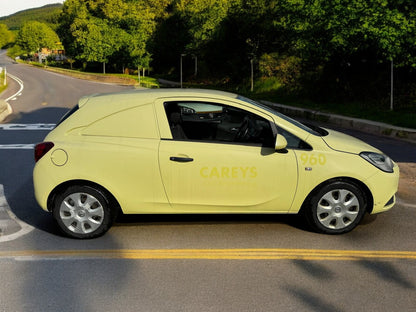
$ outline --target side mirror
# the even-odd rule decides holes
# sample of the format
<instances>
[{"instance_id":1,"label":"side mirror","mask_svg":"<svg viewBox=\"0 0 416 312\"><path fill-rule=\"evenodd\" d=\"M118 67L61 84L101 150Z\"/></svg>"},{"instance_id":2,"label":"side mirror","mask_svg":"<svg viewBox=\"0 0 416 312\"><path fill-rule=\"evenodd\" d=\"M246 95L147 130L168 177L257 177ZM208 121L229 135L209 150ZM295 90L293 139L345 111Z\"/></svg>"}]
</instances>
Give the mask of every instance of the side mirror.
<instances>
[{"instance_id":1,"label":"side mirror","mask_svg":"<svg viewBox=\"0 0 416 312\"><path fill-rule=\"evenodd\" d=\"M285 149L287 146L287 141L283 135L277 134L276 139L275 146L275 150L278 151Z\"/></svg>"}]
</instances>

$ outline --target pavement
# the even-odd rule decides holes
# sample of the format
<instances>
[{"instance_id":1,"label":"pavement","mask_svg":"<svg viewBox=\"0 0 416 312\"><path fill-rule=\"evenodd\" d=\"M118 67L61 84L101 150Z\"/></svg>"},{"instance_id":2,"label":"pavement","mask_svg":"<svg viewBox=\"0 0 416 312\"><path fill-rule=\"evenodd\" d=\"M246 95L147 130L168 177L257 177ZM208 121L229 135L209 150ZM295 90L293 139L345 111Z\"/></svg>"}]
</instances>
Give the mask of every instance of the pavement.
<instances>
[{"instance_id":1,"label":"pavement","mask_svg":"<svg viewBox=\"0 0 416 312\"><path fill-rule=\"evenodd\" d=\"M4 188L2 184L0 184L0 243L13 240L18 238L30 232L34 229L33 227L20 220L12 211L6 199L4 192Z\"/></svg>"},{"instance_id":2,"label":"pavement","mask_svg":"<svg viewBox=\"0 0 416 312\"><path fill-rule=\"evenodd\" d=\"M8 115L12 113L12 110L10 105L5 101L0 99L0 122L2 122Z\"/></svg>"},{"instance_id":3,"label":"pavement","mask_svg":"<svg viewBox=\"0 0 416 312\"><path fill-rule=\"evenodd\" d=\"M0 237L4 235L9 235L10 233L14 233L20 230L21 230L21 228L17 221L16 221L10 213L11 212L5 196L4 197L4 192L3 185L0 184Z\"/></svg>"}]
</instances>

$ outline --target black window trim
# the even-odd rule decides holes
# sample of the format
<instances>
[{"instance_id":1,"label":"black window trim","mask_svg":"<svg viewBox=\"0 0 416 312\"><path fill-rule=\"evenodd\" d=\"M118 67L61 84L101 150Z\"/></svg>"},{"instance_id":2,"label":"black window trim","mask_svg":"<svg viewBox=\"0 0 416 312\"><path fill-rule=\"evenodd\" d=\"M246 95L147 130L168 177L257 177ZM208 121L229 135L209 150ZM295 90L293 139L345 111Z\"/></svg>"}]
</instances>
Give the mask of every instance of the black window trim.
<instances>
[{"instance_id":1,"label":"black window trim","mask_svg":"<svg viewBox=\"0 0 416 312\"><path fill-rule=\"evenodd\" d=\"M56 128L67 119L72 115L79 109L79 105L77 103L75 106L71 108L68 112L67 111L56 125L55 128Z\"/></svg>"}]
</instances>

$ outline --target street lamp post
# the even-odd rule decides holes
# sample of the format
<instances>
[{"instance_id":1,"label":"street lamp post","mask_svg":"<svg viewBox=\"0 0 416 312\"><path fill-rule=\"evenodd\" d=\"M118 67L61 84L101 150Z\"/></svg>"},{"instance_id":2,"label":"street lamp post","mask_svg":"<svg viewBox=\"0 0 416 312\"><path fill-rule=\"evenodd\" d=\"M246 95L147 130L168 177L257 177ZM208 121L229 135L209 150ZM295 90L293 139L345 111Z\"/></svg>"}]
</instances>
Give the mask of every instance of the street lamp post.
<instances>
[{"instance_id":1,"label":"street lamp post","mask_svg":"<svg viewBox=\"0 0 416 312\"><path fill-rule=\"evenodd\" d=\"M254 73L253 62L253 58L250 59L251 69L251 92L255 91L254 90Z\"/></svg>"},{"instance_id":2,"label":"street lamp post","mask_svg":"<svg viewBox=\"0 0 416 312\"><path fill-rule=\"evenodd\" d=\"M394 70L394 63L392 58L391 60L391 65L390 82L391 86L390 98L390 110L393 111L394 107L394 93L393 95L394 89L394 74L393 76Z\"/></svg>"},{"instance_id":3,"label":"street lamp post","mask_svg":"<svg viewBox=\"0 0 416 312\"><path fill-rule=\"evenodd\" d=\"M180 87L183 88L183 63L182 59L185 55L186 57L186 54L181 54L180 59Z\"/></svg>"},{"instance_id":4,"label":"street lamp post","mask_svg":"<svg viewBox=\"0 0 416 312\"><path fill-rule=\"evenodd\" d=\"M193 57L195 61L195 65L194 76L197 77L198 68L197 61L197 56L195 55L193 55Z\"/></svg>"}]
</instances>

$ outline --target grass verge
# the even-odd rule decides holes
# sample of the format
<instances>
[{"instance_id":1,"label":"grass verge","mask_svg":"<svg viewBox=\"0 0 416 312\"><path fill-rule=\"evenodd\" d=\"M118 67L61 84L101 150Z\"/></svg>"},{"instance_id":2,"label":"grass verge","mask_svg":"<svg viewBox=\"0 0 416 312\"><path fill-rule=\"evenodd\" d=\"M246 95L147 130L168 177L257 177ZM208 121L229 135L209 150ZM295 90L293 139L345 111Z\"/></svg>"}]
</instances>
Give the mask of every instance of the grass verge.
<instances>
[{"instance_id":1,"label":"grass verge","mask_svg":"<svg viewBox=\"0 0 416 312\"><path fill-rule=\"evenodd\" d=\"M4 84L5 78L5 72L3 69L0 73L0 94L7 88L7 84L8 83Z\"/></svg>"}]
</instances>

